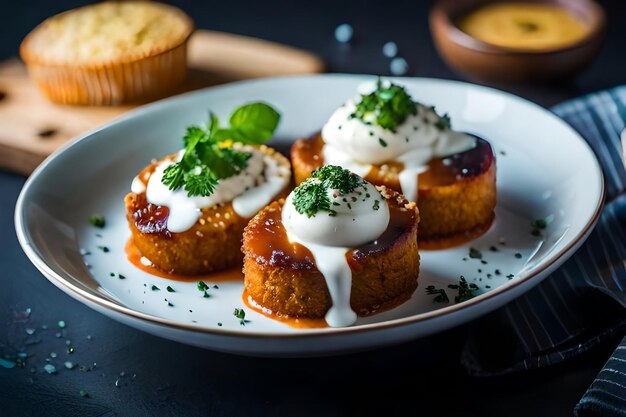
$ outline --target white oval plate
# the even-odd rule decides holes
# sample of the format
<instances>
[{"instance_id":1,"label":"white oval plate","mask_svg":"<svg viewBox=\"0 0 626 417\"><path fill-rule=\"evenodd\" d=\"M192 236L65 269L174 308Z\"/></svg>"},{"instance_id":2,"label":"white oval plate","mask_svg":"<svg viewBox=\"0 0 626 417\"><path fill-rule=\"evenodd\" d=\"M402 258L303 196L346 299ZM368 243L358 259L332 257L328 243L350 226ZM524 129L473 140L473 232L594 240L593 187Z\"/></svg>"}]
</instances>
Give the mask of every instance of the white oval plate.
<instances>
[{"instance_id":1,"label":"white oval plate","mask_svg":"<svg viewBox=\"0 0 626 417\"><path fill-rule=\"evenodd\" d=\"M243 307L241 282L225 282L210 290L211 298L203 298L194 283L181 283L152 276L134 267L125 257L124 246L130 233L124 215L123 196L129 191L131 180L151 160L179 149L185 126L206 122L209 109L225 120L232 109L245 102L262 99L276 106L282 113L281 124L272 145L284 150L296 139L317 131L337 106L353 95L358 84L375 77L352 75L315 75L246 81L202 90L143 106L61 148L38 167L25 184L16 206L15 221L19 241L30 260L51 282L76 299L117 320L159 336L210 349L243 354L275 356L303 356L340 353L384 346L428 335L468 321L493 310L530 289L569 257L587 237L599 215L605 194L600 166L584 140L570 127L547 110L513 95L466 83L424 78L396 78L415 98L451 115L454 128L474 133L490 141L496 152L498 198L495 223L485 235L464 246L438 251L423 251L418 288L410 300L390 311L359 319L355 326L344 328L296 329L246 309L246 325L233 316L233 309ZM466 302L454 303L456 291L446 286L457 283L461 274L480 287L480 295ZM531 235L530 220L555 216L541 237ZM446 290L451 302L438 304L424 290L429 284ZM88 219L94 213L104 214L107 224L103 230L90 226ZM468 257L469 247L481 250L483 260ZM167 293L168 284L176 291ZM99 246L110 248L106 254ZM91 253L82 256L81 249Z\"/></svg>"}]
</instances>

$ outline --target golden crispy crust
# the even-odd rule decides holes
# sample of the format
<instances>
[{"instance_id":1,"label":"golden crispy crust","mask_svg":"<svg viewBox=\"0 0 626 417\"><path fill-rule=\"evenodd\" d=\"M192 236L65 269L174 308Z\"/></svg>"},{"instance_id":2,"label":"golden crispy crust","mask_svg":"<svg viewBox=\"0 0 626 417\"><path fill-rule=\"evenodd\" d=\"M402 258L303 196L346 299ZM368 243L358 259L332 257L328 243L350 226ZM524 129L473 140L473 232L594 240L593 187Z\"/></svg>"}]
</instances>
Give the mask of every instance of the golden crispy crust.
<instances>
[{"instance_id":1,"label":"golden crispy crust","mask_svg":"<svg viewBox=\"0 0 626 417\"><path fill-rule=\"evenodd\" d=\"M262 227L281 213L283 200L271 204L258 213L250 222L245 231L242 249L244 253L244 283L246 293L254 302L278 315L305 318L322 318L331 306L331 299L323 276L312 262L293 264L278 262L256 253L254 241L258 236L254 229ZM352 252L352 256L348 255L349 263L353 273L350 303L354 311L361 315L365 315L397 305L408 299L416 289L420 261L416 239L419 216L415 203L409 203L398 193L391 190L383 189L383 193L389 204L405 212L409 221L399 234L388 244L374 251L368 251L365 247Z\"/></svg>"},{"instance_id":2,"label":"golden crispy crust","mask_svg":"<svg viewBox=\"0 0 626 417\"><path fill-rule=\"evenodd\" d=\"M248 220L238 216L229 203L203 209L201 218L187 231L180 233L144 233L137 228L134 219L134 213L145 206L145 194L139 195L130 192L125 198L126 214L134 243L143 256L147 257L154 265L165 272L186 275L195 275L204 274L229 268L240 264L242 260L241 251L241 235Z\"/></svg>"},{"instance_id":3,"label":"golden crispy crust","mask_svg":"<svg viewBox=\"0 0 626 417\"><path fill-rule=\"evenodd\" d=\"M187 231L180 233L171 233L166 230L139 230L135 218L137 211L147 209L149 215L156 212L159 207L146 203L145 193L137 194L131 192L126 195L125 199L126 215L134 243L143 256L147 257L156 267L166 272L192 276L218 271L241 265L243 257L241 250L241 243L243 231L249 219L245 219L236 214L230 202L203 209L200 219ZM266 155L270 155L277 159L281 165L289 166L289 160L268 146L259 147ZM274 197L277 199L285 196L291 188L289 184L283 191Z\"/></svg>"},{"instance_id":4,"label":"golden crispy crust","mask_svg":"<svg viewBox=\"0 0 626 417\"><path fill-rule=\"evenodd\" d=\"M487 170L475 176L456 180L453 184L445 185L433 185L426 187L420 184L418 190L418 206L421 219L418 240L423 241L433 240L464 235L470 235L476 231L486 230L493 220L496 201L496 165L494 159ZM323 140L317 135L310 138L297 140L291 148L291 159L296 185L310 176L311 172L323 165L323 158L321 152ZM366 177L368 181L378 185L383 185L401 192L397 166L390 166L375 167Z\"/></svg>"}]
</instances>

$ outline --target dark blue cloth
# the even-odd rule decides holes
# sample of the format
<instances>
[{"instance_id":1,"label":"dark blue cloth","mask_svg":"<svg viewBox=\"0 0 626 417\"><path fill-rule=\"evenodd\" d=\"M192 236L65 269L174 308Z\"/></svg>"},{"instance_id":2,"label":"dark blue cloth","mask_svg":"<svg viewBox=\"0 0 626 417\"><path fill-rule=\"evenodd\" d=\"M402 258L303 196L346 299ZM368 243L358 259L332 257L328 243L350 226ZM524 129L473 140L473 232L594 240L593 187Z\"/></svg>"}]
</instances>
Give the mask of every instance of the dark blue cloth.
<instances>
[{"instance_id":1,"label":"dark blue cloth","mask_svg":"<svg viewBox=\"0 0 626 417\"><path fill-rule=\"evenodd\" d=\"M499 310L477 321L472 327L462 358L463 363L470 374L480 376L498 375L549 366L574 357L601 343L615 341L626 333L626 172L622 158L621 131L626 127L626 86L621 86L568 101L553 108L553 112L566 121L584 137L593 149L603 169L607 198L603 212L594 230L585 243L564 265L526 294ZM626 338L615 352L574 410L577 416L626 416Z\"/></svg>"}]
</instances>

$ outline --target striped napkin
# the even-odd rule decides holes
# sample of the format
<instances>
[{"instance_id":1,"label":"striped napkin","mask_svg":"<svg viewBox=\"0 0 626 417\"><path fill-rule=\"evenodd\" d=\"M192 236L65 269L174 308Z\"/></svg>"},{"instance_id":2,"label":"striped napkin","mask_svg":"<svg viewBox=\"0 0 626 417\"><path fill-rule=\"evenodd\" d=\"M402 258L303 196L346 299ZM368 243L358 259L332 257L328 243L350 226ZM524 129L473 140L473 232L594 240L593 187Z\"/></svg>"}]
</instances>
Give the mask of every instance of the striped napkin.
<instances>
[{"instance_id":1,"label":"striped napkin","mask_svg":"<svg viewBox=\"0 0 626 417\"><path fill-rule=\"evenodd\" d=\"M601 343L617 343L626 333L626 179L620 135L626 125L626 86L620 86L571 100L553 107L552 111L574 127L589 143L601 164L605 178L607 197L603 212L593 232L583 246L560 268L530 291L507 305L472 324L469 337L463 352L462 362L470 374L480 376L497 375L545 367L570 359ZM626 338L624 338L574 410L578 417L601 416L626 416ZM497 333L498 343L492 341Z\"/></svg>"}]
</instances>

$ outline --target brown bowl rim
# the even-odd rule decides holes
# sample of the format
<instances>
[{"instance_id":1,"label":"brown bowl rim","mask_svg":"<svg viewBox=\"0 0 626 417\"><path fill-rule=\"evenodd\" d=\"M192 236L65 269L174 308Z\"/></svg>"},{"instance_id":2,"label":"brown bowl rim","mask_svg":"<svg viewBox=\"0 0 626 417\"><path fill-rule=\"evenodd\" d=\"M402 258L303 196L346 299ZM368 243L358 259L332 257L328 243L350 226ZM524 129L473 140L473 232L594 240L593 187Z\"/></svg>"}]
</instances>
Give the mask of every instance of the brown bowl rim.
<instances>
[{"instance_id":1,"label":"brown bowl rim","mask_svg":"<svg viewBox=\"0 0 626 417\"><path fill-rule=\"evenodd\" d=\"M445 31L447 37L451 42L464 48L484 53L499 54L534 55L533 56L565 52L583 47L603 35L606 27L606 13L603 7L593 0L583 0L584 5L589 11L592 18L590 24L588 33L582 38L574 43L559 47L541 49L508 47L492 44L474 37L461 30L452 20L445 6L450 0L440 0L431 8L430 17L431 30L437 25L441 25ZM571 10L572 8L569 3L564 3L559 6ZM511 0L510 2L522 3L525 1L519 1ZM542 1L536 3L551 3L548 1Z\"/></svg>"}]
</instances>

